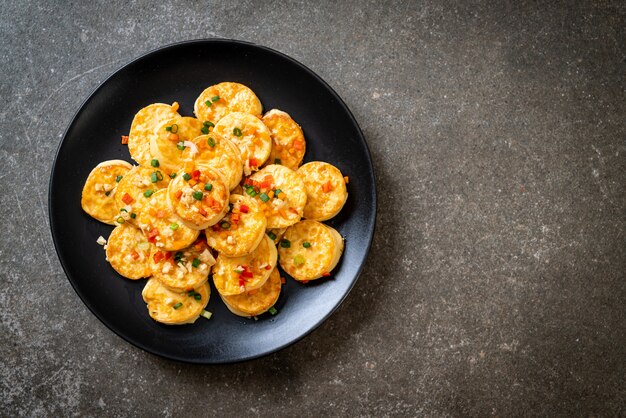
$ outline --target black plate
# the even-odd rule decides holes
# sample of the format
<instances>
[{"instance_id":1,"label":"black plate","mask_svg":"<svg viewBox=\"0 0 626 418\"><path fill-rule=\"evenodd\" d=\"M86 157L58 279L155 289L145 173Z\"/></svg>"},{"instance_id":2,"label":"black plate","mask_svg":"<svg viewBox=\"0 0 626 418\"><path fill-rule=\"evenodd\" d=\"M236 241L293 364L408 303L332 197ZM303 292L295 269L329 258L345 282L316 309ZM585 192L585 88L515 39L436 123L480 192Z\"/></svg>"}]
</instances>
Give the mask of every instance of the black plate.
<instances>
[{"instance_id":1,"label":"black plate","mask_svg":"<svg viewBox=\"0 0 626 418\"><path fill-rule=\"evenodd\" d=\"M92 93L74 117L59 147L52 171L49 192L49 212L52 235L60 261L73 287L88 308L108 327L127 341L149 352L176 360L198 363L225 363L250 359L274 352L300 339L322 323L339 305L353 286L361 270L370 247L374 231L376 211L375 179L368 149L360 128L344 102L320 77L290 57L265 47L232 40L198 40L171 45L146 54L121 68ZM120 144L120 136L128 133L134 115L140 108L155 102L171 103L178 100L181 115L193 116L193 103L203 88L222 81L235 81L247 85L257 94L266 110L277 108L288 112L302 126L307 142L305 161L321 160L333 164L350 177L349 198L342 212L328 223L337 229L346 239L345 253L330 279L303 285L288 278L276 307L279 312L276 316L265 314L256 321L235 316L226 309L214 288L207 310L214 312L211 321L200 318L193 325L167 326L155 322L149 316L140 294L146 280L132 281L121 278L106 262L103 248L95 242L99 235L108 237L112 228L91 218L82 211L80 201L82 186L91 169L101 161L112 159L131 160L126 146Z\"/></svg>"}]
</instances>

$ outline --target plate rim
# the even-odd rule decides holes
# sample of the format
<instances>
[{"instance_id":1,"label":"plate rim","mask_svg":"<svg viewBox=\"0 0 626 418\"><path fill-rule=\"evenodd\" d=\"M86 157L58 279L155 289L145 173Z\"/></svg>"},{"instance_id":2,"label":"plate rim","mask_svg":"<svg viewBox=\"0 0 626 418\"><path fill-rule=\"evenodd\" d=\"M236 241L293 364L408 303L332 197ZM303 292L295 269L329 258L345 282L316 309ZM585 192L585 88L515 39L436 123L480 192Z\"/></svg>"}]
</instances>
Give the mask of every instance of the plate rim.
<instances>
[{"instance_id":1,"label":"plate rim","mask_svg":"<svg viewBox=\"0 0 626 418\"><path fill-rule=\"evenodd\" d=\"M368 144L358 122L349 108L336 91L323 79L304 64L286 54L272 48L247 41L229 38L214 37L191 39L163 45L150 50L123 63L106 76L88 95L80 104L65 129L55 152L48 185L48 210L49 230L59 262L67 279L83 304L91 313L115 335L131 345L152 355L173 361L189 364L216 365L241 363L264 357L277 352L300 341L322 325L343 303L354 287L362 272L370 252L376 229L378 207L376 175ZM67 135L85 106L117 73L136 62L167 49L183 46L203 43L241 44L264 50L272 54L276 54L289 61L323 84L346 112L356 128L358 140L364 145L366 159L371 169L370 171L374 186L371 190L373 201L373 221L371 231L368 237L364 260L358 268L354 278L344 294L336 304L312 326L302 334L274 348L252 355L246 356L231 360L209 360L205 358L187 358L158 351L143 343L120 333L110 324L106 318L94 310L77 287L64 261L58 252L60 244L55 233L55 221L52 215L52 185L59 155L66 142Z\"/></svg>"}]
</instances>

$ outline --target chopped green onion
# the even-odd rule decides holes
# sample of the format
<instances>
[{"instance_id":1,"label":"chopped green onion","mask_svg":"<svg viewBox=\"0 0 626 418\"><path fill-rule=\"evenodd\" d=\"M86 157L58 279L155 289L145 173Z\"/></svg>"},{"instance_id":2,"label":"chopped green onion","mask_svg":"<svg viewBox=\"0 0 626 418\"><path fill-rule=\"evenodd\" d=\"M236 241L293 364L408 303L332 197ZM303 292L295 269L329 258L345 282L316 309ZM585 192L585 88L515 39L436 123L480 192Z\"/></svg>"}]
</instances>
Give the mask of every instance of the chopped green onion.
<instances>
[{"instance_id":1,"label":"chopped green onion","mask_svg":"<svg viewBox=\"0 0 626 418\"><path fill-rule=\"evenodd\" d=\"M116 219L116 220L119 224L123 224L125 221L121 216Z\"/></svg>"},{"instance_id":2,"label":"chopped green onion","mask_svg":"<svg viewBox=\"0 0 626 418\"><path fill-rule=\"evenodd\" d=\"M275 240L277 236L272 232L271 231L267 233L268 237L274 241Z\"/></svg>"},{"instance_id":3,"label":"chopped green onion","mask_svg":"<svg viewBox=\"0 0 626 418\"><path fill-rule=\"evenodd\" d=\"M125 208L121 208L120 211L121 212L127 212L128 214L128 212Z\"/></svg>"},{"instance_id":4,"label":"chopped green onion","mask_svg":"<svg viewBox=\"0 0 626 418\"><path fill-rule=\"evenodd\" d=\"M299 254L295 256L293 260L295 265L300 265L304 263L305 262L305 258L301 255Z\"/></svg>"},{"instance_id":5,"label":"chopped green onion","mask_svg":"<svg viewBox=\"0 0 626 418\"><path fill-rule=\"evenodd\" d=\"M202 298L201 294L196 293L194 296L194 299L198 301L200 301Z\"/></svg>"},{"instance_id":6,"label":"chopped green onion","mask_svg":"<svg viewBox=\"0 0 626 418\"><path fill-rule=\"evenodd\" d=\"M270 198L269 197L266 193L261 193L259 197L260 197L260 198L263 202L267 202Z\"/></svg>"},{"instance_id":7,"label":"chopped green onion","mask_svg":"<svg viewBox=\"0 0 626 418\"><path fill-rule=\"evenodd\" d=\"M213 96L211 99L212 102L216 102L216 101L220 100L220 96Z\"/></svg>"},{"instance_id":8,"label":"chopped green onion","mask_svg":"<svg viewBox=\"0 0 626 418\"><path fill-rule=\"evenodd\" d=\"M176 223L173 223L169 225L170 229L173 230L177 230L179 227L180 226Z\"/></svg>"},{"instance_id":9,"label":"chopped green onion","mask_svg":"<svg viewBox=\"0 0 626 418\"><path fill-rule=\"evenodd\" d=\"M209 133L208 127L204 126L201 128L201 132L206 135L207 134Z\"/></svg>"},{"instance_id":10,"label":"chopped green onion","mask_svg":"<svg viewBox=\"0 0 626 418\"><path fill-rule=\"evenodd\" d=\"M157 159L152 159L151 162L151 166L157 168L155 167L159 167L159 160Z\"/></svg>"},{"instance_id":11,"label":"chopped green onion","mask_svg":"<svg viewBox=\"0 0 626 418\"><path fill-rule=\"evenodd\" d=\"M156 172L155 172L151 174L151 181L152 183L156 183L158 180L158 178Z\"/></svg>"},{"instance_id":12,"label":"chopped green onion","mask_svg":"<svg viewBox=\"0 0 626 418\"><path fill-rule=\"evenodd\" d=\"M211 121L205 121L204 123L203 121L203 126L210 127L215 127L215 123L214 125Z\"/></svg>"},{"instance_id":13,"label":"chopped green onion","mask_svg":"<svg viewBox=\"0 0 626 418\"><path fill-rule=\"evenodd\" d=\"M197 268L200 264L201 262L199 258L195 258L192 262L192 266L195 268Z\"/></svg>"},{"instance_id":14,"label":"chopped green onion","mask_svg":"<svg viewBox=\"0 0 626 418\"><path fill-rule=\"evenodd\" d=\"M188 296L194 296L196 292L195 293L195 289L194 291L193 289L187 292Z\"/></svg>"},{"instance_id":15,"label":"chopped green onion","mask_svg":"<svg viewBox=\"0 0 626 418\"><path fill-rule=\"evenodd\" d=\"M277 158L276 159L275 157L274 164L281 164L281 159Z\"/></svg>"},{"instance_id":16,"label":"chopped green onion","mask_svg":"<svg viewBox=\"0 0 626 418\"><path fill-rule=\"evenodd\" d=\"M179 128L177 124L173 124L172 126L171 124L171 129L169 130L173 133L177 133L178 132L178 128Z\"/></svg>"},{"instance_id":17,"label":"chopped green onion","mask_svg":"<svg viewBox=\"0 0 626 418\"><path fill-rule=\"evenodd\" d=\"M202 192L198 191L197 191L192 194L192 195L194 199L198 200L202 200L204 195L203 194Z\"/></svg>"},{"instance_id":18,"label":"chopped green onion","mask_svg":"<svg viewBox=\"0 0 626 418\"><path fill-rule=\"evenodd\" d=\"M311 247L311 243L307 241L303 242L302 246L305 248L309 248Z\"/></svg>"},{"instance_id":19,"label":"chopped green onion","mask_svg":"<svg viewBox=\"0 0 626 418\"><path fill-rule=\"evenodd\" d=\"M176 177L177 173L172 173L168 176L172 179L174 179Z\"/></svg>"},{"instance_id":20,"label":"chopped green onion","mask_svg":"<svg viewBox=\"0 0 626 418\"><path fill-rule=\"evenodd\" d=\"M276 315L278 312L274 306L273 306L267 311L272 315Z\"/></svg>"},{"instance_id":21,"label":"chopped green onion","mask_svg":"<svg viewBox=\"0 0 626 418\"><path fill-rule=\"evenodd\" d=\"M130 216L133 220L134 219L136 218L136 214L135 213L131 213Z\"/></svg>"},{"instance_id":22,"label":"chopped green onion","mask_svg":"<svg viewBox=\"0 0 626 418\"><path fill-rule=\"evenodd\" d=\"M213 103L209 100L208 100L206 101L205 102L206 106L210 107L212 104Z\"/></svg>"},{"instance_id":23,"label":"chopped green onion","mask_svg":"<svg viewBox=\"0 0 626 418\"><path fill-rule=\"evenodd\" d=\"M203 310L200 315L207 319L210 319L212 317L212 313L208 311L204 310Z\"/></svg>"},{"instance_id":24,"label":"chopped green onion","mask_svg":"<svg viewBox=\"0 0 626 418\"><path fill-rule=\"evenodd\" d=\"M234 269L234 272L238 274L239 274L243 273L243 270L241 269Z\"/></svg>"},{"instance_id":25,"label":"chopped green onion","mask_svg":"<svg viewBox=\"0 0 626 418\"><path fill-rule=\"evenodd\" d=\"M206 183L204 187L205 190L207 191L211 191L213 187L212 184L208 183Z\"/></svg>"},{"instance_id":26,"label":"chopped green onion","mask_svg":"<svg viewBox=\"0 0 626 418\"><path fill-rule=\"evenodd\" d=\"M233 134L238 137L241 137L242 136L242 132L240 128L236 127L233 130Z\"/></svg>"},{"instance_id":27,"label":"chopped green onion","mask_svg":"<svg viewBox=\"0 0 626 418\"><path fill-rule=\"evenodd\" d=\"M224 221L220 223L220 227L223 229L229 229L231 225L229 222L225 221Z\"/></svg>"},{"instance_id":28,"label":"chopped green onion","mask_svg":"<svg viewBox=\"0 0 626 418\"><path fill-rule=\"evenodd\" d=\"M183 174L183 179L187 181L189 181L191 178L190 174L186 173Z\"/></svg>"},{"instance_id":29,"label":"chopped green onion","mask_svg":"<svg viewBox=\"0 0 626 418\"><path fill-rule=\"evenodd\" d=\"M252 186L248 186L246 189L246 193L250 196L253 197L257 195L257 193Z\"/></svg>"},{"instance_id":30,"label":"chopped green onion","mask_svg":"<svg viewBox=\"0 0 626 418\"><path fill-rule=\"evenodd\" d=\"M179 141L177 144L177 149L181 150L181 151L185 149L184 141Z\"/></svg>"},{"instance_id":31,"label":"chopped green onion","mask_svg":"<svg viewBox=\"0 0 626 418\"><path fill-rule=\"evenodd\" d=\"M283 191L280 189L276 189L274 192L276 197L277 195L278 197L278 193L279 194Z\"/></svg>"},{"instance_id":32,"label":"chopped green onion","mask_svg":"<svg viewBox=\"0 0 626 418\"><path fill-rule=\"evenodd\" d=\"M144 197L148 198L149 197L154 193L154 191L150 189L148 190L147 190L143 193Z\"/></svg>"},{"instance_id":33,"label":"chopped green onion","mask_svg":"<svg viewBox=\"0 0 626 418\"><path fill-rule=\"evenodd\" d=\"M216 143L214 139L215 138L209 137L207 141L208 145L211 147L215 147Z\"/></svg>"},{"instance_id":34,"label":"chopped green onion","mask_svg":"<svg viewBox=\"0 0 626 418\"><path fill-rule=\"evenodd\" d=\"M280 246L283 248L289 248L291 247L291 243L290 241L286 239L282 239L280 243Z\"/></svg>"},{"instance_id":35,"label":"chopped green onion","mask_svg":"<svg viewBox=\"0 0 626 418\"><path fill-rule=\"evenodd\" d=\"M171 132L172 128L172 126L166 126L165 129L166 131Z\"/></svg>"},{"instance_id":36,"label":"chopped green onion","mask_svg":"<svg viewBox=\"0 0 626 418\"><path fill-rule=\"evenodd\" d=\"M176 303L173 307L175 309L176 309L180 308L183 304L180 302Z\"/></svg>"},{"instance_id":37,"label":"chopped green onion","mask_svg":"<svg viewBox=\"0 0 626 418\"><path fill-rule=\"evenodd\" d=\"M111 192L112 191L106 191L105 194L105 196L109 196Z\"/></svg>"},{"instance_id":38,"label":"chopped green onion","mask_svg":"<svg viewBox=\"0 0 626 418\"><path fill-rule=\"evenodd\" d=\"M122 175L118 175L116 178L116 182L117 182L119 183L123 177Z\"/></svg>"},{"instance_id":39,"label":"chopped green onion","mask_svg":"<svg viewBox=\"0 0 626 418\"><path fill-rule=\"evenodd\" d=\"M177 262L180 262L183 256L183 253L181 251L177 251L174 256L174 260Z\"/></svg>"}]
</instances>

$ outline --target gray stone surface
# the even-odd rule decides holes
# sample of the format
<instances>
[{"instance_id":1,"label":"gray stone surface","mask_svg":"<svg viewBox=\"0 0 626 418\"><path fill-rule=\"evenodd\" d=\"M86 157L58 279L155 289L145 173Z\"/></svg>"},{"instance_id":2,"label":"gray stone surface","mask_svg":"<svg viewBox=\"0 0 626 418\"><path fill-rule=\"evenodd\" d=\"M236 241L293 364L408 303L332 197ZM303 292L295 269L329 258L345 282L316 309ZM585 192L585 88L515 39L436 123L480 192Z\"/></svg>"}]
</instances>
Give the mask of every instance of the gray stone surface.
<instances>
[{"instance_id":1,"label":"gray stone surface","mask_svg":"<svg viewBox=\"0 0 626 418\"><path fill-rule=\"evenodd\" d=\"M216 414L230 416L415 415L438 416L474 415L613 416L626 414L626 8L623 2L436 2L288 2L239 2L215 4L107 1L87 7L87 2L4 1L0 11L2 68L0 155L1 160L0 309L0 416L178 416ZM269 357L232 366L203 367L181 364L154 357L124 342L93 317L71 288L55 255L47 221L47 186L54 153L71 118L84 99L109 73L139 54L170 42L203 37L228 37L256 42L279 50L303 62L330 83L351 107L369 142L378 178L379 206L378 227L369 262L351 295L333 316L305 340Z\"/></svg>"}]
</instances>

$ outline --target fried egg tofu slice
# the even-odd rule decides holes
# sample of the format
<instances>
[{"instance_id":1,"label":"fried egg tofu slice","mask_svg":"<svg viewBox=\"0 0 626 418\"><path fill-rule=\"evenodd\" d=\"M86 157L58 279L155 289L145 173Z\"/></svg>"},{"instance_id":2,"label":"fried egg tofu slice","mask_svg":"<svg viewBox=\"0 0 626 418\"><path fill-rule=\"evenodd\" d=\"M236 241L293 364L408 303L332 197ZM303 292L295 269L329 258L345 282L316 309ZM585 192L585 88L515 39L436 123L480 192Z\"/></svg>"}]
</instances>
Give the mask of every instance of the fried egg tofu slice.
<instances>
[{"instance_id":1,"label":"fried egg tofu slice","mask_svg":"<svg viewBox=\"0 0 626 418\"><path fill-rule=\"evenodd\" d=\"M251 317L260 315L270 309L277 301L280 295L282 283L278 269L274 268L271 273L269 279L259 289L237 295L229 296L224 296L220 294L222 300L230 311L236 315L244 317Z\"/></svg>"},{"instance_id":2,"label":"fried egg tofu slice","mask_svg":"<svg viewBox=\"0 0 626 418\"><path fill-rule=\"evenodd\" d=\"M244 184L247 194L253 194L267 215L267 229L284 228L299 222L303 214L307 199L303 178L296 172L284 166L272 164L253 174Z\"/></svg>"},{"instance_id":3,"label":"fried egg tofu slice","mask_svg":"<svg viewBox=\"0 0 626 418\"><path fill-rule=\"evenodd\" d=\"M138 226L147 234L152 233L155 237L155 244L158 249L166 251L177 251L189 246L196 241L201 232L190 228L183 224L178 218L171 209L167 202L167 189L160 189L152 195L142 209L137 220Z\"/></svg>"},{"instance_id":4,"label":"fried egg tofu slice","mask_svg":"<svg viewBox=\"0 0 626 418\"><path fill-rule=\"evenodd\" d=\"M208 303L210 295L210 288L208 283L203 284L194 289L193 292L175 292L162 285L156 278L151 278L147 282L142 292L142 296L147 305L148 311L151 318L159 322L170 325L175 325L193 323L200 315Z\"/></svg>"},{"instance_id":5,"label":"fried egg tofu slice","mask_svg":"<svg viewBox=\"0 0 626 418\"><path fill-rule=\"evenodd\" d=\"M191 140L202 135L203 124L198 119L180 116L163 122L156 130L156 134L151 138L150 147L150 151L154 158L158 159L160 167L168 173L177 172L184 164L183 153L186 147L190 146Z\"/></svg>"},{"instance_id":6,"label":"fried egg tofu slice","mask_svg":"<svg viewBox=\"0 0 626 418\"><path fill-rule=\"evenodd\" d=\"M248 113L235 112L227 115L218 121L214 128L214 132L231 141L240 149L243 166L243 171L246 176L257 170L268 158L270 154L272 146L272 141L270 131L260 119Z\"/></svg>"},{"instance_id":7,"label":"fried egg tofu slice","mask_svg":"<svg viewBox=\"0 0 626 418\"><path fill-rule=\"evenodd\" d=\"M207 281L211 270L211 266L215 264L215 260L212 255L206 244L203 240L199 240L194 244L177 252L162 251L154 247L149 260L152 276L158 280L165 286L173 291L178 292L188 291L201 285Z\"/></svg>"},{"instance_id":8,"label":"fried egg tofu slice","mask_svg":"<svg viewBox=\"0 0 626 418\"><path fill-rule=\"evenodd\" d=\"M347 199L348 195L345 181L343 175L338 168L328 163L319 161L314 161L303 165L298 170L304 180L307 196L307 200L303 217L307 219L322 221L327 220L337 215L343 207Z\"/></svg>"},{"instance_id":9,"label":"fried egg tofu slice","mask_svg":"<svg viewBox=\"0 0 626 418\"><path fill-rule=\"evenodd\" d=\"M131 157L139 164L143 166L150 167L152 158L150 150L150 143L153 136L156 135L156 130L163 122L180 116L177 111L179 106L176 102L171 105L160 103L151 104L143 108L137 112L132 121L128 140L128 147Z\"/></svg>"},{"instance_id":10,"label":"fried egg tofu slice","mask_svg":"<svg viewBox=\"0 0 626 418\"><path fill-rule=\"evenodd\" d=\"M183 160L191 160L200 165L210 166L220 171L227 183L229 190L234 189L239 183L242 177L243 165L239 148L232 142L218 135L212 134L202 135L190 140L196 147L186 147L183 151L182 156Z\"/></svg>"},{"instance_id":11,"label":"fried egg tofu slice","mask_svg":"<svg viewBox=\"0 0 626 418\"><path fill-rule=\"evenodd\" d=\"M317 221L303 220L287 229L278 247L280 259L280 264L284 271L296 280L304 282L328 276L338 263L344 248L344 241L340 234L333 228Z\"/></svg>"},{"instance_id":12,"label":"fried egg tofu slice","mask_svg":"<svg viewBox=\"0 0 626 418\"><path fill-rule=\"evenodd\" d=\"M167 187L170 179L160 168L135 166L123 176L118 185L115 195L116 219L120 218L126 222L137 226L137 219L140 215L144 206L148 201L152 194L159 190Z\"/></svg>"},{"instance_id":13,"label":"fried egg tofu slice","mask_svg":"<svg viewBox=\"0 0 626 418\"><path fill-rule=\"evenodd\" d=\"M240 194L240 195L244 194L244 191L240 183L236 187L231 190L231 194Z\"/></svg>"},{"instance_id":14,"label":"fried egg tofu slice","mask_svg":"<svg viewBox=\"0 0 626 418\"><path fill-rule=\"evenodd\" d=\"M229 257L239 257L253 252L262 240L266 229L266 218L259 205L255 200L247 196L231 194L229 200L231 208L224 218L210 228L206 229L205 233L208 245L218 251L219 253Z\"/></svg>"},{"instance_id":15,"label":"fried egg tofu slice","mask_svg":"<svg viewBox=\"0 0 626 418\"><path fill-rule=\"evenodd\" d=\"M296 171L301 164L305 154L306 148L306 143L302 129L291 117L288 113L276 109L272 109L263 116L262 121L270 130L272 141L272 149L268 161L271 164L280 164Z\"/></svg>"},{"instance_id":16,"label":"fried egg tofu slice","mask_svg":"<svg viewBox=\"0 0 626 418\"><path fill-rule=\"evenodd\" d=\"M173 211L183 223L191 229L202 230L217 223L224 215L228 209L229 190L222 177L221 173L211 167L198 165L187 162L186 167L179 171L168 187L167 200Z\"/></svg>"},{"instance_id":17,"label":"fried egg tofu slice","mask_svg":"<svg viewBox=\"0 0 626 418\"><path fill-rule=\"evenodd\" d=\"M109 237L106 247L106 254L107 260L111 265L119 274L128 279L135 280L151 276L151 271L149 261L150 252L152 247L142 232L138 229L128 224L121 224L114 228Z\"/></svg>"},{"instance_id":18,"label":"fried egg tofu slice","mask_svg":"<svg viewBox=\"0 0 626 418\"><path fill-rule=\"evenodd\" d=\"M277 252L276 247L270 238L265 236L254 251L246 256L238 257L229 257L219 254L213 267L213 280L217 290L221 295L228 296L237 295L242 293L260 288L266 281L277 262Z\"/></svg>"},{"instance_id":19,"label":"fried egg tofu slice","mask_svg":"<svg viewBox=\"0 0 626 418\"><path fill-rule=\"evenodd\" d=\"M109 160L99 164L90 172L82 190L81 201L81 205L84 211L91 216L99 221L109 224L115 224L115 220L118 216L119 209L115 202L115 196L119 183L132 167L131 163L121 160Z\"/></svg>"},{"instance_id":20,"label":"fried egg tofu slice","mask_svg":"<svg viewBox=\"0 0 626 418\"><path fill-rule=\"evenodd\" d=\"M199 120L206 121L217 122L229 113L236 112L248 113L254 116L260 116L262 113L262 104L254 92L248 87L242 84L234 82L223 82L206 88L196 100L194 106L194 113Z\"/></svg>"}]
</instances>

